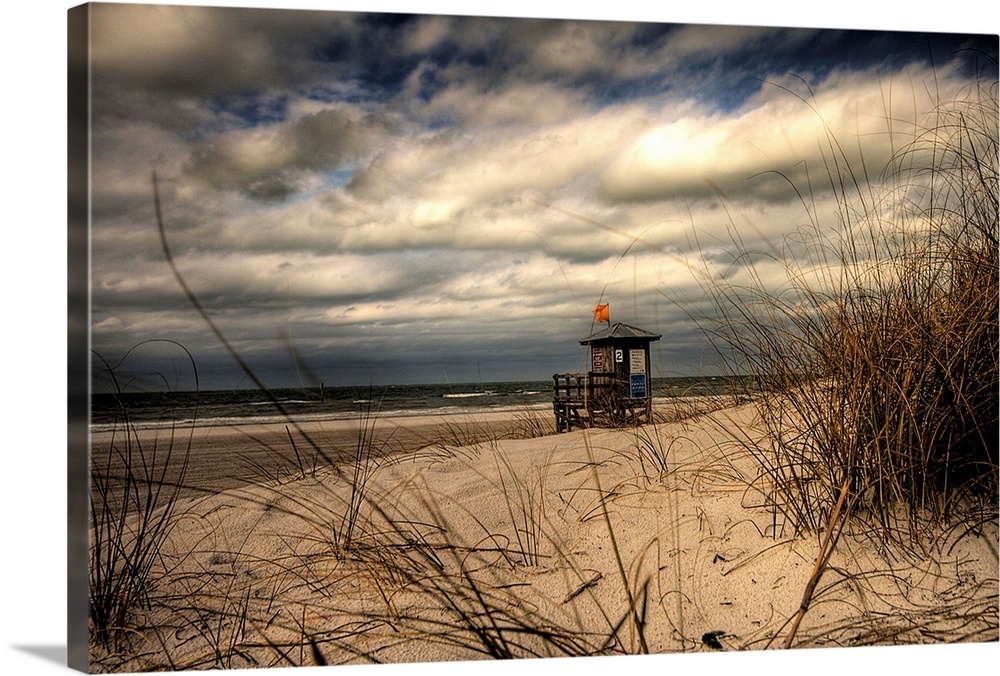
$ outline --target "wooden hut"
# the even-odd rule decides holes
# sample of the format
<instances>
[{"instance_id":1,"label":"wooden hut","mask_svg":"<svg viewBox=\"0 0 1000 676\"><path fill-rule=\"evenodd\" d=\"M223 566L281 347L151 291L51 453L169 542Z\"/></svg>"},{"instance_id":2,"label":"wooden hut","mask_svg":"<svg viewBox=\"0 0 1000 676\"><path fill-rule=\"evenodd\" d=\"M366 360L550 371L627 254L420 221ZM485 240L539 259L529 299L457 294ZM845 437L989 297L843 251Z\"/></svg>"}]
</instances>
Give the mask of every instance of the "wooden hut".
<instances>
[{"instance_id":1,"label":"wooden hut","mask_svg":"<svg viewBox=\"0 0 1000 676\"><path fill-rule=\"evenodd\" d=\"M590 369L587 373L555 374L553 404L557 432L569 431L574 427L614 427L649 422L651 411L650 361L650 342L661 339L661 335L622 323L616 323L580 341L581 345L588 345Z\"/></svg>"}]
</instances>

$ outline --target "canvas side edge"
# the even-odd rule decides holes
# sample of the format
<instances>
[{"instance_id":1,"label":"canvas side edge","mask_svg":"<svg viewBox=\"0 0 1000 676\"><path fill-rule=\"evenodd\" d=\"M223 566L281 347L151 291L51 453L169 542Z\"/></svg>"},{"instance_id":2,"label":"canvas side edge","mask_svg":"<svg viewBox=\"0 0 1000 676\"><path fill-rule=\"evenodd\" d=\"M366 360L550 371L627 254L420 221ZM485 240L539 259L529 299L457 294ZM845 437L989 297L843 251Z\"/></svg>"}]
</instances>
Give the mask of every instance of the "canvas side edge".
<instances>
[{"instance_id":1,"label":"canvas side edge","mask_svg":"<svg viewBox=\"0 0 1000 676\"><path fill-rule=\"evenodd\" d=\"M90 5L82 5L68 9L67 18L67 272L67 331L68 400L67 405L67 488L68 510L67 537L67 666L89 673L89 535L90 492L89 487L89 323L89 201L90 66Z\"/></svg>"}]
</instances>

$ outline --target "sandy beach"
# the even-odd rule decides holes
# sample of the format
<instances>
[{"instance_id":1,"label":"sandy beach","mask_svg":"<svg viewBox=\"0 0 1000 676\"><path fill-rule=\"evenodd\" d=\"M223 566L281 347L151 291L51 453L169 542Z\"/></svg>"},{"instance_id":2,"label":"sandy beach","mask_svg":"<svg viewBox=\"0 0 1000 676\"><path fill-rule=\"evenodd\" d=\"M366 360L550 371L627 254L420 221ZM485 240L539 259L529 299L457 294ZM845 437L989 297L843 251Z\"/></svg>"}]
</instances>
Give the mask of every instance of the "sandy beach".
<instances>
[{"instance_id":1,"label":"sandy beach","mask_svg":"<svg viewBox=\"0 0 1000 676\"><path fill-rule=\"evenodd\" d=\"M176 481L181 466L180 456L189 449L183 484L185 495L208 495L300 472L299 462L310 465L349 462L357 452L359 431L366 423L362 420L335 420L302 423L290 420L282 423L250 424L190 427L179 426L174 429L142 429L132 434L131 441L146 450L146 456L158 459L157 467L167 465L167 476ZM457 414L381 417L375 421L371 446L377 455L407 454L431 445L467 443L506 436L523 436L530 425L551 431L552 423L547 411ZM91 434L93 465L103 467L115 439L119 448L125 444L121 432L102 431Z\"/></svg>"},{"instance_id":2,"label":"sandy beach","mask_svg":"<svg viewBox=\"0 0 1000 676\"><path fill-rule=\"evenodd\" d=\"M313 423L291 433L282 425L195 429L190 438L192 464L165 540L151 606L120 655L95 647L93 668L107 671L468 660L486 658L777 649L786 638L813 572L823 533L798 534L769 503L759 467L732 430L751 440L757 433L756 408L745 404L673 422L620 430L591 429L529 437L511 414L373 420L374 429L349 421ZM913 546L889 548L868 532L844 531L791 642L794 648L997 641L997 518L960 521ZM373 452L353 462L362 428ZM162 431L145 433L144 448L167 443ZM337 466L316 457L305 435ZM110 438L94 435L95 454Z\"/></svg>"}]
</instances>

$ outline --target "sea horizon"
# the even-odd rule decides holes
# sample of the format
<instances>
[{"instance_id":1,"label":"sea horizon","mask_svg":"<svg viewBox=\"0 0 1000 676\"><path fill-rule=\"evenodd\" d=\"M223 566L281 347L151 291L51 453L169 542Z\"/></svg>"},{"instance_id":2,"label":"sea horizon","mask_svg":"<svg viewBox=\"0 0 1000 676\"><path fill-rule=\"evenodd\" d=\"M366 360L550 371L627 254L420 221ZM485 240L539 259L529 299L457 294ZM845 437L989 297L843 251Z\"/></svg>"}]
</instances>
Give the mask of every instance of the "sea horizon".
<instances>
[{"instance_id":1,"label":"sea horizon","mask_svg":"<svg viewBox=\"0 0 1000 676\"><path fill-rule=\"evenodd\" d=\"M471 415L489 412L512 412L548 409L552 402L552 379L453 383L401 384L362 386L324 386L268 389L248 388L189 391L126 391L119 393L94 393L91 397L90 430L94 432L116 429L126 421L134 428L182 426L207 427L225 425L265 424L294 420L299 422L357 419L367 417L401 417L463 413ZM654 403L680 397L722 394L740 379L724 376L652 377L651 388Z\"/></svg>"}]
</instances>

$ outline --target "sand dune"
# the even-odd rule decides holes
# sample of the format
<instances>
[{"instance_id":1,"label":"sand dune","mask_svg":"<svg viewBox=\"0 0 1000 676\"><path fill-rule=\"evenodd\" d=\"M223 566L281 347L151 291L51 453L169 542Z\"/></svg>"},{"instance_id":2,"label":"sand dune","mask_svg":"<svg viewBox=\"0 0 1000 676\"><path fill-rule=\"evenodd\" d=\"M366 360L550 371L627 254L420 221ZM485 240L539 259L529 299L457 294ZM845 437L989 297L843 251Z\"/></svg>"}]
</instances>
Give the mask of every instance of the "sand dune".
<instances>
[{"instance_id":1,"label":"sand dune","mask_svg":"<svg viewBox=\"0 0 1000 676\"><path fill-rule=\"evenodd\" d=\"M352 464L359 424L319 423L305 432L322 448L335 450L345 462L337 467L295 459L285 427L194 431L198 491L185 492L164 549L165 569L129 658L95 653L95 667L114 670L467 660L493 656L515 657L750 650L781 647L810 578L823 533L797 534L773 507L756 463L730 431L738 429L752 440L756 427L755 408L747 404L671 423L624 430L591 429L534 438L493 438L461 446L441 433L443 420L374 421L375 454ZM792 645L799 647L997 640L997 519L975 529L956 525L911 547L890 547L865 532L846 531L816 589ZM245 454L269 457L270 476L220 471ZM464 420L497 430L510 420ZM300 439L295 445L304 457L309 445Z\"/></svg>"}]
</instances>

